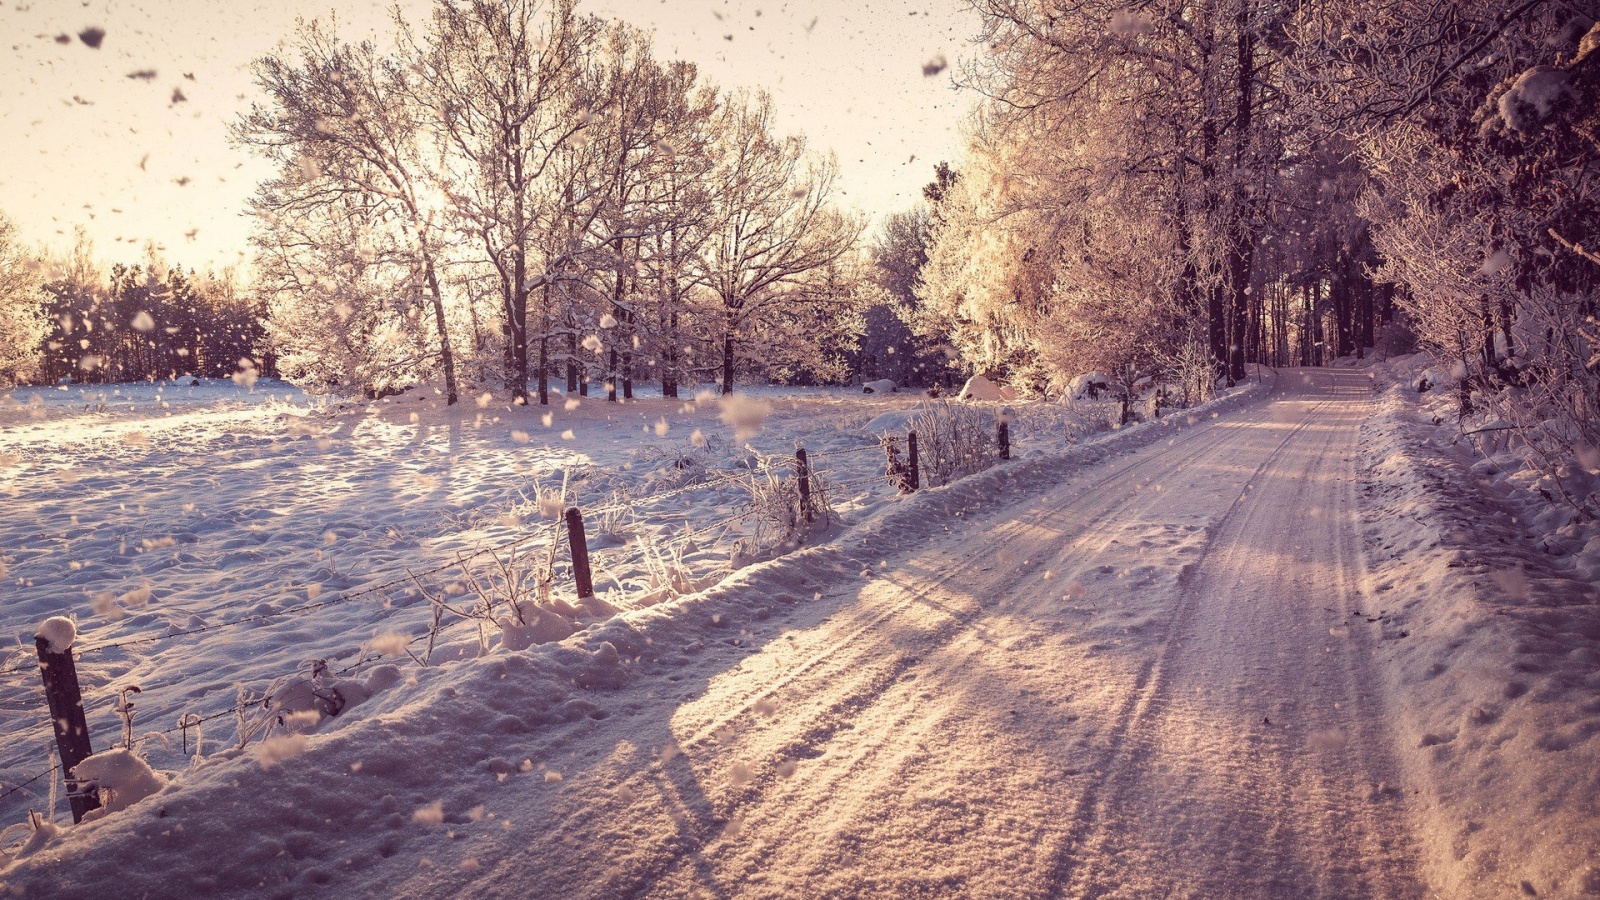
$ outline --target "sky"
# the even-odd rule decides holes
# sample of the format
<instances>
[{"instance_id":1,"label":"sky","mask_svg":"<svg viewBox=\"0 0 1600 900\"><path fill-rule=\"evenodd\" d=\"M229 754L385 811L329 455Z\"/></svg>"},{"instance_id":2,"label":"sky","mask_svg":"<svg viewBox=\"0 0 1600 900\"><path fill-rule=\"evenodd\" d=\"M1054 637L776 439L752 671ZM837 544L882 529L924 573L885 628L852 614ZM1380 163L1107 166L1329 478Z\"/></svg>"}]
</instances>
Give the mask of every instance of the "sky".
<instances>
[{"instance_id":1,"label":"sky","mask_svg":"<svg viewBox=\"0 0 1600 900\"><path fill-rule=\"evenodd\" d=\"M228 129L256 96L248 65L288 37L298 19L326 18L334 9L346 39L375 38L382 47L391 37L391 0L0 0L0 32L11 45L0 57L0 212L18 224L23 241L59 252L70 249L74 227L85 227L101 262L140 262L152 241L168 262L196 268L219 267L247 258L250 223L243 210L255 185L270 173L265 164L229 144ZM952 67L924 74L962 59L978 22L961 0L789 0L587 0L580 9L654 30L658 55L695 61L708 78L725 87L765 87L774 94L781 129L805 134L813 148L834 151L840 159L842 201L876 219L914 204L937 161L958 159L962 143L958 126L974 95L954 87ZM401 0L400 9L412 23L424 22L431 0Z\"/></svg>"}]
</instances>

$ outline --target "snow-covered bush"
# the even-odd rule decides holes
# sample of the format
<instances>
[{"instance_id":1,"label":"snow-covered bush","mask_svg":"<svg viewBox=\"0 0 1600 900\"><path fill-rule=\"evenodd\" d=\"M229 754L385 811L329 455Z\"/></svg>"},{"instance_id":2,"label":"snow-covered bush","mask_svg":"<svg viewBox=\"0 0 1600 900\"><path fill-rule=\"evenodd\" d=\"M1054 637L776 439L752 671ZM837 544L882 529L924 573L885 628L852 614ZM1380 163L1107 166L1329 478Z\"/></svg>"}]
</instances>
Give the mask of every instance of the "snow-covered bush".
<instances>
[{"instance_id":1,"label":"snow-covered bush","mask_svg":"<svg viewBox=\"0 0 1600 900\"><path fill-rule=\"evenodd\" d=\"M241 686L236 711L238 731L238 749L244 749L252 743L269 739L274 735L301 735L314 730L325 720L335 717L400 682L400 671L393 665L378 665L369 670L364 680L353 675L343 676L330 670L325 660L312 660L309 675L297 674L280 677L271 682L260 696L252 696Z\"/></svg>"},{"instance_id":2,"label":"snow-covered bush","mask_svg":"<svg viewBox=\"0 0 1600 900\"><path fill-rule=\"evenodd\" d=\"M747 493L753 534L741 544L740 555L748 559L757 558L773 551L795 547L812 528L824 527L831 521L832 513L827 501L828 489L827 480L819 473L809 472L809 512L803 500L793 457L756 453L752 451L751 465L735 477L736 483Z\"/></svg>"},{"instance_id":3,"label":"snow-covered bush","mask_svg":"<svg viewBox=\"0 0 1600 900\"><path fill-rule=\"evenodd\" d=\"M557 599L554 594L555 563L563 526L559 520L552 525L548 543L528 551L513 545L504 549L463 555L458 568L450 572L448 578L414 579L414 584L434 610L426 647L419 653L407 647L405 653L421 665L428 666L439 634L448 623L447 616L476 623L479 652L489 651L494 634L500 633L503 647L518 649L566 636L576 629L570 623L578 617L578 608ZM552 620L552 615L567 620L566 627ZM550 637L566 628L558 637Z\"/></svg>"},{"instance_id":4,"label":"snow-covered bush","mask_svg":"<svg viewBox=\"0 0 1600 900\"><path fill-rule=\"evenodd\" d=\"M995 432L997 415L989 408L954 404L943 400L930 402L911 422L912 428L918 435L920 464L929 487L941 486L993 465L998 457Z\"/></svg>"},{"instance_id":5,"label":"snow-covered bush","mask_svg":"<svg viewBox=\"0 0 1600 900\"><path fill-rule=\"evenodd\" d=\"M1207 347L1200 340L1192 338L1161 359L1161 365L1166 381L1172 388L1169 394L1169 401L1180 408L1186 408L1215 399L1218 370L1217 363Z\"/></svg>"}]
</instances>

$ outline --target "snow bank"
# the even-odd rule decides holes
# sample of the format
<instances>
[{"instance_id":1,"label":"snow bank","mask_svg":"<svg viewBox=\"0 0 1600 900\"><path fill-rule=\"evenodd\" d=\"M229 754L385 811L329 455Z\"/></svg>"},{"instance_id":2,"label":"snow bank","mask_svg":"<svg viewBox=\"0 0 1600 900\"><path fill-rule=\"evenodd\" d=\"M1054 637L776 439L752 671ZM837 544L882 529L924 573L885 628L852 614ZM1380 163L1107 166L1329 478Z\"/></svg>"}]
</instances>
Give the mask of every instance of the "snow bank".
<instances>
[{"instance_id":1,"label":"snow bank","mask_svg":"<svg viewBox=\"0 0 1600 900\"><path fill-rule=\"evenodd\" d=\"M967 381L958 395L958 400L997 401L1004 399L1000 387L982 375L974 375Z\"/></svg>"},{"instance_id":2,"label":"snow bank","mask_svg":"<svg viewBox=\"0 0 1600 900\"><path fill-rule=\"evenodd\" d=\"M1430 439L1447 431L1418 410L1416 395L1391 382L1374 417L1364 425L1362 460L1369 619L1378 630L1406 781L1423 786L1414 803L1430 883L1445 896L1578 896L1600 892L1600 820L1594 801L1600 794L1600 647L1600 597L1582 565L1585 555L1525 529L1537 517L1500 483L1473 475L1474 459L1461 447L1439 446ZM1403 363L1388 377L1403 384Z\"/></svg>"}]
</instances>

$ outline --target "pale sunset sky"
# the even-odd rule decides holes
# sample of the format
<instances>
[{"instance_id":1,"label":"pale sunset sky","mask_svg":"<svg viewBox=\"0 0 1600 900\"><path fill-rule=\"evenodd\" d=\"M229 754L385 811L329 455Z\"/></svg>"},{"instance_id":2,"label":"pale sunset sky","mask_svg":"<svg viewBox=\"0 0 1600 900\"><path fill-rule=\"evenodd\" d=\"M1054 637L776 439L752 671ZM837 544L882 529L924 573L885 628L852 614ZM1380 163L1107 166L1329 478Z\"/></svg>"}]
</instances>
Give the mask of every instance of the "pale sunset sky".
<instances>
[{"instance_id":1,"label":"pale sunset sky","mask_svg":"<svg viewBox=\"0 0 1600 900\"><path fill-rule=\"evenodd\" d=\"M0 0L0 32L10 51L0 56L0 211L18 224L24 243L66 251L75 225L86 227L101 262L140 262L146 241L155 241L168 261L196 268L227 265L248 255L245 201L268 167L228 143L228 127L256 96L247 67L289 35L297 19L325 18L334 10L345 38L390 44L392 2L377 0ZM579 9L655 30L658 54L697 62L703 74L724 87L765 87L773 93L783 130L804 132L812 147L839 155L845 203L877 218L912 205L939 160L955 160L960 152L959 123L973 101L972 92L954 89L951 69L927 77L925 64L964 58L978 22L961 0L585 0ZM432 0L402 0L400 7L413 26L425 23ZM98 50L78 36L91 27L105 32Z\"/></svg>"}]
</instances>

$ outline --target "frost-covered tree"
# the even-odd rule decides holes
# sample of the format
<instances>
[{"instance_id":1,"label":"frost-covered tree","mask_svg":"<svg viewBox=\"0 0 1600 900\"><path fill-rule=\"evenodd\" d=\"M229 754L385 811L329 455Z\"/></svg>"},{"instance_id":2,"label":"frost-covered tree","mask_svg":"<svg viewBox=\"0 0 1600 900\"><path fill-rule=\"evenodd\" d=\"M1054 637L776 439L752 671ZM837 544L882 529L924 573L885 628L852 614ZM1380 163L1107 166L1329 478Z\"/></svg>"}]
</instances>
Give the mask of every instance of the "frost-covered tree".
<instances>
[{"instance_id":1,"label":"frost-covered tree","mask_svg":"<svg viewBox=\"0 0 1600 900\"><path fill-rule=\"evenodd\" d=\"M564 193L547 182L558 152L594 124L603 112L583 90L582 65L602 27L598 20L578 14L574 0L469 0L435 5L431 24L419 46L425 90L419 92L442 131L445 190L462 231L471 237L484 263L492 270L501 302L506 341L506 381L514 402L526 403L529 378L529 298L541 285L538 260L529 258L539 229L549 226Z\"/></svg>"},{"instance_id":2,"label":"frost-covered tree","mask_svg":"<svg viewBox=\"0 0 1600 900\"><path fill-rule=\"evenodd\" d=\"M1022 4L1001 0L977 0L987 52L972 65L965 81L987 95L971 128L971 155L939 224L922 293L929 321L943 321L955 347L975 366L1041 386L1073 375L1059 367L1087 365L1086 348L1058 346L1091 316L1153 334L1187 335L1190 329L1167 327L1177 320L1202 323L1213 356L1230 377L1242 376L1244 362L1260 355L1259 305L1251 299L1264 277L1255 253L1271 219L1284 129L1272 60L1283 51L1283 7L1244 0L1195 2Z\"/></svg>"},{"instance_id":3,"label":"frost-covered tree","mask_svg":"<svg viewBox=\"0 0 1600 900\"><path fill-rule=\"evenodd\" d=\"M1302 77L1325 123L1343 129L1356 142L1372 183L1360 210L1371 224L1373 244L1383 260L1382 274L1403 287L1397 298L1425 343L1454 361L1468 376L1458 388L1463 414L1484 403L1515 424L1562 494L1570 493L1561 475L1600 440L1600 359L1593 324L1600 267L1588 246L1597 240L1595 109L1600 98L1600 36L1593 5L1487 0L1441 6L1415 1L1352 0L1337 4L1341 20L1362 22L1361 29L1338 26L1325 15L1334 4L1311 4L1295 37L1304 50ZM1598 501L1574 487L1573 505L1599 515Z\"/></svg>"},{"instance_id":4,"label":"frost-covered tree","mask_svg":"<svg viewBox=\"0 0 1600 900\"><path fill-rule=\"evenodd\" d=\"M782 301L767 312L761 352L751 357L750 368L781 384L829 384L842 382L850 376L850 358L859 351L859 341L865 330L865 311L884 304L885 299L868 258L854 250L797 277L782 288Z\"/></svg>"},{"instance_id":5,"label":"frost-covered tree","mask_svg":"<svg viewBox=\"0 0 1600 900\"><path fill-rule=\"evenodd\" d=\"M442 369L450 397L457 363L473 379L500 378L520 403L536 381L540 403L549 403L551 371L566 365L569 390L587 391L587 372L605 370L612 396L630 397L635 376L655 367L669 396L682 379L707 375L714 362L729 388L735 368L795 346L795 334L816 342L833 333L808 274L836 262L853 246L861 224L832 208L835 164L805 151L804 140L773 135L771 102L763 96L726 99L690 63L658 60L645 32L581 15L572 0L468 0L436 5L427 27L412 29L397 17L401 38L391 52L341 42L330 25L302 25L288 48L257 62L256 75L269 98L240 121L237 136L279 165L254 202L267 293L255 292L277 317L269 344L291 371L354 389L411 382ZM395 315L415 320L415 340L397 354L366 339ZM323 345L341 359L326 372L310 363L310 348ZM373 367L379 358L408 367L378 378ZM411 353L416 341L433 344L434 353ZM793 328L808 314L814 327Z\"/></svg>"},{"instance_id":6,"label":"frost-covered tree","mask_svg":"<svg viewBox=\"0 0 1600 900\"><path fill-rule=\"evenodd\" d=\"M28 379L37 371L40 358L41 343L48 332L48 321L45 314L37 261L20 246L14 224L4 216L0 216L0 387Z\"/></svg>"},{"instance_id":7,"label":"frost-covered tree","mask_svg":"<svg viewBox=\"0 0 1600 900\"><path fill-rule=\"evenodd\" d=\"M696 265L718 215L712 180L715 171L716 119L721 97L717 88L700 80L694 67L676 62L666 69L667 87L660 95L658 111L665 133L651 146L651 178L642 219L647 223L638 242L636 313L637 329L645 338L664 396L677 397L680 384L697 376L695 349L700 326L692 299L698 286Z\"/></svg>"},{"instance_id":8,"label":"frost-covered tree","mask_svg":"<svg viewBox=\"0 0 1600 900\"><path fill-rule=\"evenodd\" d=\"M931 197L907 210L887 215L869 247L874 279L881 292L879 301L865 309L859 353L854 363L855 375L864 380L888 378L902 385L932 385L946 380L950 362L942 350L942 334L927 338L912 329L917 320L919 300L916 293L927 260L934 219ZM929 186L930 193L938 189L938 181ZM951 174L948 165L941 170Z\"/></svg>"},{"instance_id":9,"label":"frost-covered tree","mask_svg":"<svg viewBox=\"0 0 1600 900\"><path fill-rule=\"evenodd\" d=\"M266 340L284 377L313 391L341 390L375 396L413 384L413 375L432 353L422 308L400 298L415 295L414 272L407 254L383 243L383 235L367 227L365 210L356 202L326 204L305 215L261 217L255 236L257 276L253 288L267 312Z\"/></svg>"},{"instance_id":10,"label":"frost-covered tree","mask_svg":"<svg viewBox=\"0 0 1600 900\"><path fill-rule=\"evenodd\" d=\"M261 374L273 374L270 358L260 358L261 313L240 291L234 273L200 273L168 262L150 245L139 263L115 263L108 272L102 268L86 235L80 231L70 252L60 257L47 256L41 263L46 276L42 286L48 329L42 344L38 377L44 381L74 380L83 382L136 381L186 376L221 377L238 371L243 358Z\"/></svg>"},{"instance_id":11,"label":"frost-covered tree","mask_svg":"<svg viewBox=\"0 0 1600 900\"><path fill-rule=\"evenodd\" d=\"M722 393L732 393L735 373L743 362L780 349L775 326L825 314L829 307L815 302L818 293L799 289L804 277L837 261L854 247L864 224L832 207L837 171L836 160L809 153L801 136L780 137L775 131L771 98L765 93L736 92L726 98L715 123L718 141L711 191L719 206L710 224L698 261L699 279L705 290L701 322L719 360ZM818 332L786 329L787 336L795 337Z\"/></svg>"},{"instance_id":12,"label":"frost-covered tree","mask_svg":"<svg viewBox=\"0 0 1600 900\"><path fill-rule=\"evenodd\" d=\"M438 153L427 141L423 105L417 101L419 68L396 56L382 56L370 42L354 45L339 41L330 27L314 21L298 27L288 51L259 59L254 66L255 80L268 99L249 111L235 129L236 137L287 171L263 186L253 203L258 214L284 216L313 214L315 207L355 199L370 217L391 231L393 251L407 255L432 311L432 332L448 405L458 400L456 362L440 269L449 248L440 186L436 180ZM292 334L279 330L281 340L292 340Z\"/></svg>"}]
</instances>

